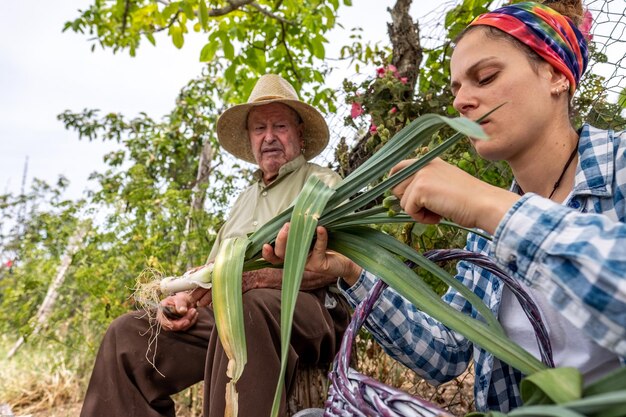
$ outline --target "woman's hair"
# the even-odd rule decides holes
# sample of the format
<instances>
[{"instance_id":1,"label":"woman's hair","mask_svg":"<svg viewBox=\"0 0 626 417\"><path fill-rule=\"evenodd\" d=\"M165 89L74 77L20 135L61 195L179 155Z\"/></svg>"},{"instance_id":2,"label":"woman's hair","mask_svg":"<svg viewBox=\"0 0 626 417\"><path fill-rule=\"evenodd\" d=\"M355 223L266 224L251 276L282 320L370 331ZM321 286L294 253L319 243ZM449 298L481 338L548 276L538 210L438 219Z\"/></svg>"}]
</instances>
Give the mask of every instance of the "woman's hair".
<instances>
[{"instance_id":1,"label":"woman's hair","mask_svg":"<svg viewBox=\"0 0 626 417\"><path fill-rule=\"evenodd\" d=\"M501 19L500 15L505 14L504 18L515 20L514 24L524 26L529 23L532 27L522 29L531 33L542 30L541 25L545 24L543 17L530 17L530 23L524 21L519 21L515 19L526 19L533 14L538 5L533 6L533 3L523 3L525 4L505 6L495 11L480 16L455 39L456 44L468 33L480 29L488 38L506 41L525 54L533 69L537 71L541 63L547 62L555 66L554 54L550 52L547 58L542 46L544 41L540 37L550 36L548 32L541 33L539 40L531 39L533 43L542 47L538 51L527 45L532 42L523 42L507 32L510 27L511 23L500 23L499 19L493 20L492 16L496 16ZM567 75L573 92L586 66L587 54L585 41L577 27L583 20L583 9L582 0L546 0L539 3L552 9L553 16L555 11L561 15L559 24L564 24L571 34L564 44L562 39L556 40L557 44L561 43L563 47L559 53L569 54L569 63L561 62L557 57L556 67ZM520 11L518 7L523 8L524 15L517 16ZM566 23L562 16L569 18L572 23ZM578 52L572 52L571 48L579 48ZM567 46L568 41L578 44ZM575 31L568 26L575 24ZM559 33L564 26L558 26ZM519 38L519 30L514 32ZM546 12L537 11L543 16ZM536 35L525 35L532 37Z\"/></svg>"},{"instance_id":2,"label":"woman's hair","mask_svg":"<svg viewBox=\"0 0 626 417\"><path fill-rule=\"evenodd\" d=\"M555 10L561 14L569 18L578 26L582 23L584 11L583 10L582 0L546 0L541 3Z\"/></svg>"}]
</instances>

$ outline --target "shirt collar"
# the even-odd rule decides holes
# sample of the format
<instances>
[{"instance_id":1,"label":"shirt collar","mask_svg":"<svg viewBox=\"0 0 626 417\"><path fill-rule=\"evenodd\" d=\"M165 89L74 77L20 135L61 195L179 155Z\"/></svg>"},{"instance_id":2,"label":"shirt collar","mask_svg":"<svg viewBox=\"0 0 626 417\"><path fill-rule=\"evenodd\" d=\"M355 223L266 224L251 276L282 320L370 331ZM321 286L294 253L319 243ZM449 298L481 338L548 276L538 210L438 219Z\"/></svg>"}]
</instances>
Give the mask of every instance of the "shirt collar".
<instances>
[{"instance_id":1,"label":"shirt collar","mask_svg":"<svg viewBox=\"0 0 626 417\"><path fill-rule=\"evenodd\" d=\"M593 127L585 123L579 131L579 137L578 152L579 158L576 170L575 179L575 184L572 192L572 196L579 195L592 195L604 197L608 197L612 195L612 176L614 160L613 157L613 148L614 132L598 129ZM515 179L511 187L511 191L520 194L520 189Z\"/></svg>"},{"instance_id":2,"label":"shirt collar","mask_svg":"<svg viewBox=\"0 0 626 417\"><path fill-rule=\"evenodd\" d=\"M580 131L579 152L579 161L577 167L573 192L574 195L593 195L601 197L610 197L612 194L612 188L614 165L614 132L610 130L603 130L595 128L585 123Z\"/></svg>"},{"instance_id":3,"label":"shirt collar","mask_svg":"<svg viewBox=\"0 0 626 417\"><path fill-rule=\"evenodd\" d=\"M297 157L280 167L277 177L270 184L266 186L263 180L263 173L261 169L257 169L253 174L253 178L258 185L262 187L268 187L278 182L287 175L292 172L303 166L307 162L303 155L298 155Z\"/></svg>"}]
</instances>

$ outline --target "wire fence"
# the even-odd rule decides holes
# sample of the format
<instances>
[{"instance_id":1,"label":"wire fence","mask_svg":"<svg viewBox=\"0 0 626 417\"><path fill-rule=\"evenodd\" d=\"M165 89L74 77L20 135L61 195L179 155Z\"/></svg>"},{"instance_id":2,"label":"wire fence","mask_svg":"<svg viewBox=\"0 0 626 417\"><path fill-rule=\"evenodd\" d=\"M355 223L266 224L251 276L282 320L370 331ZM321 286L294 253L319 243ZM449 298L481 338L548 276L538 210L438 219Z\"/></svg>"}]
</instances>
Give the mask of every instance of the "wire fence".
<instances>
[{"instance_id":1,"label":"wire fence","mask_svg":"<svg viewBox=\"0 0 626 417\"><path fill-rule=\"evenodd\" d=\"M419 377L412 371L388 357L380 347L366 336L359 341L355 359L355 365L361 373L373 377L382 382L401 389L411 394L430 401L446 409L453 414L461 416L472 410L474 405L473 390L473 366L455 380L435 388ZM587 73L603 76L602 87L592 101L606 100L614 104L625 99L626 79L626 0L590 0L584 3L594 18L591 31L593 46L605 59L589 61ZM327 117L331 135L330 146L314 161L320 165L336 166L335 150L342 140L350 146L357 142L367 131L368 126L362 125L355 128L346 124L345 119L350 115L350 104L345 102L345 94L338 89L337 111ZM423 47L432 48L441 45L446 35L443 20L446 12L459 1L448 1L442 3L429 13L419 19ZM619 112L624 118L624 105L612 107L613 111ZM359 82L365 75L356 73L350 81Z\"/></svg>"},{"instance_id":2,"label":"wire fence","mask_svg":"<svg viewBox=\"0 0 626 417\"><path fill-rule=\"evenodd\" d=\"M602 85L603 89L592 99L593 103L604 98L613 104L626 100L626 31L626 0L588 0L583 3L591 13L593 18L591 33L592 37L591 42L595 48L606 59L598 60L590 60L586 74L596 74L603 77ZM367 126L363 125L357 128L346 125L345 120L350 114L350 104L345 102L345 92L337 85L337 109L335 113L327 115L327 122L330 128L331 136L329 147L313 161L323 166L334 166L336 162L335 151L342 138L349 146L356 142L367 130ZM425 48L435 48L443 44L446 37L446 32L444 21L445 13L460 2L456 0L449 0L441 3L427 14L418 18L422 45ZM349 81L358 82L365 78L368 74L353 74ZM615 107L611 111L619 111L625 118L624 105ZM614 114L605 116L611 118ZM370 76L374 74L373 68Z\"/></svg>"}]
</instances>

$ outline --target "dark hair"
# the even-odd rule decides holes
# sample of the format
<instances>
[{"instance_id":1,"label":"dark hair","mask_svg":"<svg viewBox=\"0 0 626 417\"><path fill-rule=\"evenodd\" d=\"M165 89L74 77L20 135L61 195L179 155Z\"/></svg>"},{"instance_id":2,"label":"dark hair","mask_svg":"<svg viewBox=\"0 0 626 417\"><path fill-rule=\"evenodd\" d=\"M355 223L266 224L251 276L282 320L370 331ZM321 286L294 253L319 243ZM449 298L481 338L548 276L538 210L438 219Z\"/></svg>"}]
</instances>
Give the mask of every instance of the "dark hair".
<instances>
[{"instance_id":1,"label":"dark hair","mask_svg":"<svg viewBox=\"0 0 626 417\"><path fill-rule=\"evenodd\" d=\"M565 16L570 18L576 26L580 25L583 19L584 12L582 2L581 0L544 0L543 4L555 10L561 14Z\"/></svg>"}]
</instances>

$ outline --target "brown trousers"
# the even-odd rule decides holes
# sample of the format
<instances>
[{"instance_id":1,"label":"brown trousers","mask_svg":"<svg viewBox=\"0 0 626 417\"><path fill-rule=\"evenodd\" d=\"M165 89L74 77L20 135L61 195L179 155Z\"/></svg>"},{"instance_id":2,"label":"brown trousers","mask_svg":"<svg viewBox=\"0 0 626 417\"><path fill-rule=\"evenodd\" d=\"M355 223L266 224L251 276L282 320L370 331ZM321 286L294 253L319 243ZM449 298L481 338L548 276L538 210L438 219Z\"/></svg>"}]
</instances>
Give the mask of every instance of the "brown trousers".
<instances>
[{"instance_id":1,"label":"brown trousers","mask_svg":"<svg viewBox=\"0 0 626 417\"><path fill-rule=\"evenodd\" d=\"M225 387L229 379L226 375L228 359L214 330L214 319L212 309L200 308L198 323L186 332L160 332L156 345L148 355L152 357L156 348L155 369L146 358L150 333L147 319L142 312L128 313L114 320L107 331L98 353L81 412L81 417L138 417L175 416L174 404L170 396L204 379L204 417L224 417ZM280 290L257 289L246 292L243 297L245 329L247 344L247 365L237 385L240 417L262 417L269 416L280 369ZM310 292L300 292L296 305L285 381L287 393L293 385L298 365L326 364L331 362L341 341L341 337L349 320L347 304L338 295L332 295L338 302L336 307L327 310L324 305L326 289ZM286 415L286 395L283 391L282 416Z\"/></svg>"}]
</instances>

